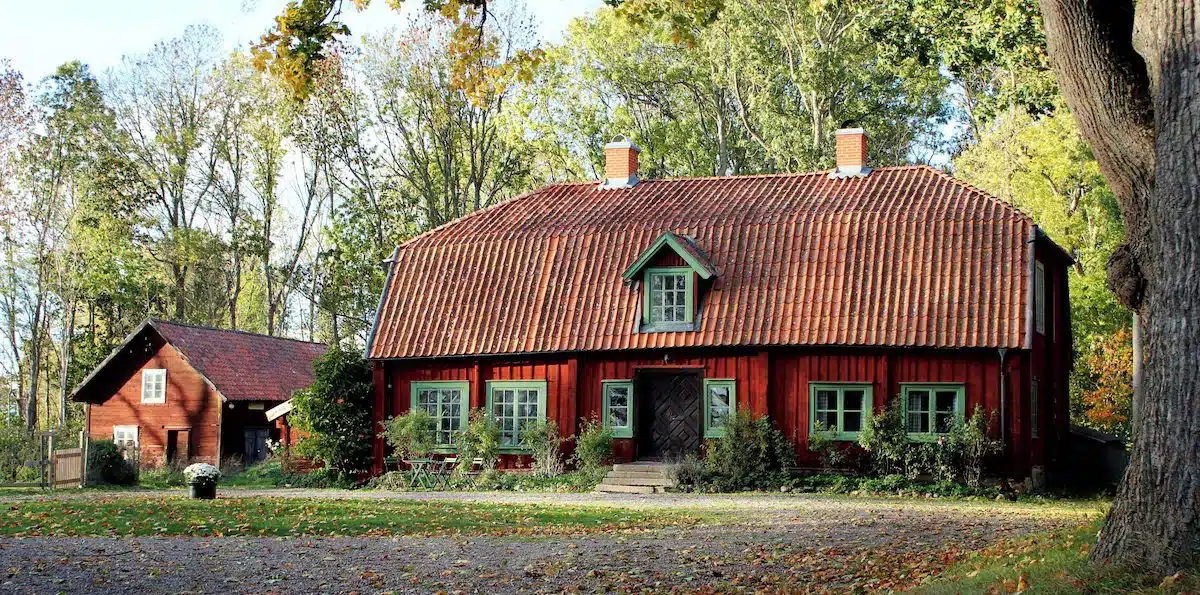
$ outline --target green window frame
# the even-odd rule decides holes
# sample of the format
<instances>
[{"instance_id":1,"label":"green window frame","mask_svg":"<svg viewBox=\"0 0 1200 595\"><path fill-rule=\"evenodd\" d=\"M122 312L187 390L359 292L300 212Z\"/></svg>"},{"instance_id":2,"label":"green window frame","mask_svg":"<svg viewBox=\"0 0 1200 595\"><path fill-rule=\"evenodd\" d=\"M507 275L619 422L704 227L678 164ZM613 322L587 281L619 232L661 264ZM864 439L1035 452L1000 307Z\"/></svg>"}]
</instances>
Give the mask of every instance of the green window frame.
<instances>
[{"instance_id":1,"label":"green window frame","mask_svg":"<svg viewBox=\"0 0 1200 595\"><path fill-rule=\"evenodd\" d=\"M810 433L827 432L833 440L855 441L870 418L873 404L873 385L866 383L810 383L810 405L809 428ZM822 424L822 428L818 430L818 423Z\"/></svg>"},{"instance_id":2,"label":"green window frame","mask_svg":"<svg viewBox=\"0 0 1200 595\"><path fill-rule=\"evenodd\" d=\"M703 432L705 438L718 438L725 435L725 422L736 413L736 379L703 379Z\"/></svg>"},{"instance_id":3,"label":"green window frame","mask_svg":"<svg viewBox=\"0 0 1200 595\"><path fill-rule=\"evenodd\" d=\"M433 417L435 425L434 442L438 450L455 450L456 435L466 430L470 403L470 390L468 381L420 381L411 383L410 396L410 410L423 409Z\"/></svg>"},{"instance_id":4,"label":"green window frame","mask_svg":"<svg viewBox=\"0 0 1200 595\"><path fill-rule=\"evenodd\" d=\"M966 401L965 385L959 383L914 383L901 385L901 395L905 424L909 438L914 440L933 439L946 434L952 429L954 423L962 423L965 417Z\"/></svg>"},{"instance_id":5,"label":"green window frame","mask_svg":"<svg viewBox=\"0 0 1200 595\"><path fill-rule=\"evenodd\" d=\"M614 438L633 438L634 414L633 403L634 399L633 382L629 380L603 380L601 384L603 396L603 423L610 431Z\"/></svg>"},{"instance_id":6,"label":"green window frame","mask_svg":"<svg viewBox=\"0 0 1200 595\"><path fill-rule=\"evenodd\" d=\"M547 382L543 380L521 380L519 381L487 381L487 414L498 424L500 431L500 450L506 452L524 452L528 450L521 445L521 430L531 423L546 421L547 391Z\"/></svg>"},{"instance_id":7,"label":"green window frame","mask_svg":"<svg viewBox=\"0 0 1200 595\"><path fill-rule=\"evenodd\" d=\"M693 303L694 297L693 277L694 270L684 267L672 267L668 268L649 268L645 269L643 304L643 321L650 326L664 326L693 323L694 319Z\"/></svg>"}]
</instances>

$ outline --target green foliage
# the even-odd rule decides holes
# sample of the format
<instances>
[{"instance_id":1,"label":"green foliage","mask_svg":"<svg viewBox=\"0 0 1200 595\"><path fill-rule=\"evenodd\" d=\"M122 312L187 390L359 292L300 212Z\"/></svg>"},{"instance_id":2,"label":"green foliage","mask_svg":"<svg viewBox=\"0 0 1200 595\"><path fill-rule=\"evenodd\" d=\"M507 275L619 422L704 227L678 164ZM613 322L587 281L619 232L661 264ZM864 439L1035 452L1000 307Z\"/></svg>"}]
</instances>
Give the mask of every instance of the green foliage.
<instances>
[{"instance_id":1,"label":"green foliage","mask_svg":"<svg viewBox=\"0 0 1200 595\"><path fill-rule=\"evenodd\" d=\"M293 400L294 408L292 414L293 424L303 435L295 448L296 454L323 463L331 472L352 474L366 471L370 464L372 431L373 387L370 365L359 355L342 349L335 344L327 354L314 362L314 384L297 393Z\"/></svg>"},{"instance_id":2,"label":"green foliage","mask_svg":"<svg viewBox=\"0 0 1200 595\"><path fill-rule=\"evenodd\" d=\"M808 437L808 449L812 452L819 454L822 466L827 470L844 467L851 459L847 451L839 441L835 440L835 432L825 427L823 423L817 422Z\"/></svg>"},{"instance_id":3,"label":"green foliage","mask_svg":"<svg viewBox=\"0 0 1200 595\"><path fill-rule=\"evenodd\" d=\"M667 470L668 477L676 481L678 487L686 491L698 490L703 486L707 473L706 462L694 453L690 453L669 464Z\"/></svg>"},{"instance_id":4,"label":"green foliage","mask_svg":"<svg viewBox=\"0 0 1200 595\"><path fill-rule=\"evenodd\" d=\"M565 440L560 435L557 423L553 420L535 422L522 428L521 437L522 446L528 449L533 459L532 473L539 477L555 477L561 475L564 471L564 466L561 450L561 446Z\"/></svg>"},{"instance_id":5,"label":"green foliage","mask_svg":"<svg viewBox=\"0 0 1200 595\"><path fill-rule=\"evenodd\" d=\"M113 442L108 440L94 440L88 444L87 479L89 484L134 485L138 479L138 467L125 459L122 449Z\"/></svg>"},{"instance_id":6,"label":"green foliage","mask_svg":"<svg viewBox=\"0 0 1200 595\"><path fill-rule=\"evenodd\" d=\"M36 464L39 454L39 438L33 433L29 431L17 416L5 415L0 421L0 483L10 483L17 482L25 469L29 469L30 464Z\"/></svg>"},{"instance_id":7,"label":"green foliage","mask_svg":"<svg viewBox=\"0 0 1200 595\"><path fill-rule=\"evenodd\" d=\"M577 436L573 458L576 468L582 472L598 476L603 473L612 458L613 452L613 438L611 430L596 418L582 419L582 428Z\"/></svg>"},{"instance_id":8,"label":"green foliage","mask_svg":"<svg viewBox=\"0 0 1200 595\"><path fill-rule=\"evenodd\" d=\"M577 471L550 476L538 473L508 472L495 472L483 474L465 489L476 489L527 492L568 492L573 493L592 492L603 477L582 471Z\"/></svg>"},{"instance_id":9,"label":"green foliage","mask_svg":"<svg viewBox=\"0 0 1200 595\"><path fill-rule=\"evenodd\" d=\"M426 410L419 408L413 408L402 415L393 417L386 422L384 430L381 435L393 449L393 455L402 459L425 458L433 452L436 446L434 439L436 428L434 419Z\"/></svg>"},{"instance_id":10,"label":"green foliage","mask_svg":"<svg viewBox=\"0 0 1200 595\"><path fill-rule=\"evenodd\" d=\"M909 465L910 451L906 425L901 405L900 399L896 398L890 401L884 410L877 412L866 420L859 436L859 444L867 455L866 466L875 475L881 476L902 473Z\"/></svg>"},{"instance_id":11,"label":"green foliage","mask_svg":"<svg viewBox=\"0 0 1200 595\"><path fill-rule=\"evenodd\" d=\"M187 480L183 471L186 465L182 463L172 463L154 468L139 470L137 483L140 487L157 489L173 487L179 487L187 485Z\"/></svg>"},{"instance_id":12,"label":"green foliage","mask_svg":"<svg viewBox=\"0 0 1200 595\"><path fill-rule=\"evenodd\" d=\"M476 409L471 412L466 430L457 437L458 454L459 458L457 470L460 474L472 471L474 458L481 459L484 471L494 469L500 454L500 430L494 419L483 409Z\"/></svg>"},{"instance_id":13,"label":"green foliage","mask_svg":"<svg viewBox=\"0 0 1200 595\"><path fill-rule=\"evenodd\" d=\"M727 418L724 435L707 443L706 462L710 481L719 491L731 491L754 488L768 481L772 476L793 466L795 462L794 448L790 440L772 424L767 416L755 418L750 412L740 411L735 415Z\"/></svg>"}]
</instances>

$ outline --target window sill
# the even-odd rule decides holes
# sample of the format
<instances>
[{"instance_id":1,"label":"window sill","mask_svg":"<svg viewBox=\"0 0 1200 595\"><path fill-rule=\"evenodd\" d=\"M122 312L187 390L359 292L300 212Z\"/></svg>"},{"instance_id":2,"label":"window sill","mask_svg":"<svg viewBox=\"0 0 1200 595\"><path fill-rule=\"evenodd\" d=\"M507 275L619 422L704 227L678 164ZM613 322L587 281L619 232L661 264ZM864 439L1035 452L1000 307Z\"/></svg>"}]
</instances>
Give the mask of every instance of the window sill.
<instances>
[{"instance_id":1,"label":"window sill","mask_svg":"<svg viewBox=\"0 0 1200 595\"><path fill-rule=\"evenodd\" d=\"M837 433L835 434L825 434L831 441L847 442L858 442L860 435L859 433ZM818 432L810 430L810 436Z\"/></svg>"},{"instance_id":2,"label":"window sill","mask_svg":"<svg viewBox=\"0 0 1200 595\"><path fill-rule=\"evenodd\" d=\"M614 439L632 439L633 435L632 431L618 431L614 430L610 432Z\"/></svg>"},{"instance_id":3,"label":"window sill","mask_svg":"<svg viewBox=\"0 0 1200 595\"><path fill-rule=\"evenodd\" d=\"M695 323L666 323L652 324L642 323L639 328L640 333L678 332L695 332L697 329Z\"/></svg>"},{"instance_id":4,"label":"window sill","mask_svg":"<svg viewBox=\"0 0 1200 595\"><path fill-rule=\"evenodd\" d=\"M923 433L919 434L909 433L907 435L908 440L914 442L936 442L939 438L948 437L950 433Z\"/></svg>"}]
</instances>

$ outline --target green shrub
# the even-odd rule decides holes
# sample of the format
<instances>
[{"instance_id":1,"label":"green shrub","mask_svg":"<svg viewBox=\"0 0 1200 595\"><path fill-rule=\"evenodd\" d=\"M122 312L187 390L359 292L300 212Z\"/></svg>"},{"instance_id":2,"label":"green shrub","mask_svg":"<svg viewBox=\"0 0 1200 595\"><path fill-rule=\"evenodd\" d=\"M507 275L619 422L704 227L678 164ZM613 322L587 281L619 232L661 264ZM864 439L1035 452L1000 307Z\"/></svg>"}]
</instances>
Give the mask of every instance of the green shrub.
<instances>
[{"instance_id":1,"label":"green shrub","mask_svg":"<svg viewBox=\"0 0 1200 595\"><path fill-rule=\"evenodd\" d=\"M582 419L582 431L577 435L573 460L577 469L585 473L596 475L603 473L612 458L613 452L613 438L611 430L604 426L597 418Z\"/></svg>"},{"instance_id":2,"label":"green shrub","mask_svg":"<svg viewBox=\"0 0 1200 595\"><path fill-rule=\"evenodd\" d=\"M892 400L885 408L868 419L859 435L859 443L866 455L866 470L877 476L882 476L905 472L907 459L910 449L906 425L899 397Z\"/></svg>"},{"instance_id":3,"label":"green shrub","mask_svg":"<svg viewBox=\"0 0 1200 595\"><path fill-rule=\"evenodd\" d=\"M553 492L569 492L573 493L593 491L601 478L581 471L565 473L554 476L545 476L527 472L506 472L494 471L490 473L483 474L473 483L473 489L510 491Z\"/></svg>"},{"instance_id":4,"label":"green shrub","mask_svg":"<svg viewBox=\"0 0 1200 595\"><path fill-rule=\"evenodd\" d=\"M35 466L39 452L39 437L26 429L24 424L18 416L4 416L0 421L0 483L8 483L20 481L28 481L29 474L25 469L33 469L33 481L37 481L38 472Z\"/></svg>"},{"instance_id":5,"label":"green shrub","mask_svg":"<svg viewBox=\"0 0 1200 595\"><path fill-rule=\"evenodd\" d=\"M461 474L471 472L473 468L473 462L476 458L481 459L483 471L494 469L500 453L500 432L499 427L493 418L487 415L486 411L482 409L476 409L470 413L467 429L456 438L459 458L456 471Z\"/></svg>"},{"instance_id":6,"label":"green shrub","mask_svg":"<svg viewBox=\"0 0 1200 595\"><path fill-rule=\"evenodd\" d=\"M312 385L298 392L293 399L294 409L289 417L302 436L295 448L296 454L308 458L340 473L366 472L371 461L373 390L371 367L358 353L344 351L335 345L328 353L314 362L314 381Z\"/></svg>"},{"instance_id":7,"label":"green shrub","mask_svg":"<svg viewBox=\"0 0 1200 595\"><path fill-rule=\"evenodd\" d=\"M694 453L689 453L683 457L668 464L667 469L667 476L676 482L678 487L686 491L692 491L700 489L705 481L706 471L706 462Z\"/></svg>"},{"instance_id":8,"label":"green shrub","mask_svg":"<svg viewBox=\"0 0 1200 595\"><path fill-rule=\"evenodd\" d=\"M850 459L848 452L834 437L835 433L830 429L825 428L823 422L815 422L813 431L808 435L808 449L819 455L822 467L828 471L846 466Z\"/></svg>"},{"instance_id":9,"label":"green shrub","mask_svg":"<svg viewBox=\"0 0 1200 595\"><path fill-rule=\"evenodd\" d=\"M88 483L116 485L134 485L138 479L138 470L136 465L126 460L120 447L110 440L95 440L88 445L87 475Z\"/></svg>"},{"instance_id":10,"label":"green shrub","mask_svg":"<svg viewBox=\"0 0 1200 595\"><path fill-rule=\"evenodd\" d=\"M436 448L434 437L436 429L435 422L432 416L424 409L415 408L402 415L390 418L384 425L384 431L380 434L392 448L394 456L402 459L425 458Z\"/></svg>"},{"instance_id":11,"label":"green shrub","mask_svg":"<svg viewBox=\"0 0 1200 595\"><path fill-rule=\"evenodd\" d=\"M726 419L724 436L708 442L706 460L710 481L717 490L724 491L763 488L782 483L780 473L795 464L795 455L793 445L783 433L778 431L766 416L755 418L748 412L743 411Z\"/></svg>"},{"instance_id":12,"label":"green shrub","mask_svg":"<svg viewBox=\"0 0 1200 595\"><path fill-rule=\"evenodd\" d=\"M367 483L365 487L369 489L392 491L405 491L409 488L410 482L410 477L408 473L397 471L392 471L378 476L372 477Z\"/></svg>"},{"instance_id":13,"label":"green shrub","mask_svg":"<svg viewBox=\"0 0 1200 595\"><path fill-rule=\"evenodd\" d=\"M1001 452L1003 444L1000 440L990 438L988 432L990 426L994 423L996 415L987 416L982 407L977 405L970 419L965 424L959 424L952 430L950 438L959 452L959 471L961 480L970 488L979 488L982 483L983 468L987 458Z\"/></svg>"},{"instance_id":14,"label":"green shrub","mask_svg":"<svg viewBox=\"0 0 1200 595\"><path fill-rule=\"evenodd\" d=\"M540 421L527 425L521 431L522 445L530 451L533 459L533 474L541 477L555 477L564 473L564 467L561 451L561 445L565 441L560 435L557 423L552 420L544 422Z\"/></svg>"},{"instance_id":15,"label":"green shrub","mask_svg":"<svg viewBox=\"0 0 1200 595\"><path fill-rule=\"evenodd\" d=\"M307 473L290 475L287 480L287 484L297 488L328 488L351 489L357 486L358 482L354 475L329 468L319 468Z\"/></svg>"},{"instance_id":16,"label":"green shrub","mask_svg":"<svg viewBox=\"0 0 1200 595\"><path fill-rule=\"evenodd\" d=\"M138 484L142 487L153 488L176 487L187 485L183 470L187 463L173 462L151 469L142 469L138 475Z\"/></svg>"}]
</instances>

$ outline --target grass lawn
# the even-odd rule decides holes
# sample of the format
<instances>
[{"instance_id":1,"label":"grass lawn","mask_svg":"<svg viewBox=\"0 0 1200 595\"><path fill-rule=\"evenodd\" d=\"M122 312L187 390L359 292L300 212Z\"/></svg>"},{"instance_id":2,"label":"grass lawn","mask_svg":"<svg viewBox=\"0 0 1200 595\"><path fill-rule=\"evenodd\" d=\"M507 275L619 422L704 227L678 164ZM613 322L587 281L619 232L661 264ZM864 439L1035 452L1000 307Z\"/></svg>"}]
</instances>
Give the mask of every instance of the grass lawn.
<instances>
[{"instance_id":1,"label":"grass lawn","mask_svg":"<svg viewBox=\"0 0 1200 595\"><path fill-rule=\"evenodd\" d=\"M406 501L238 498L203 501L181 497L151 498L116 497L91 500L54 500L14 503L0 509L0 536L133 536L166 535L203 536L245 535L288 536L497 534L510 535L576 534L619 531L699 522L701 517L673 511L634 511L613 507L589 507Z\"/></svg>"},{"instance_id":2,"label":"grass lawn","mask_svg":"<svg viewBox=\"0 0 1200 595\"><path fill-rule=\"evenodd\" d=\"M1100 522L1096 521L1070 530L1040 535L1011 542L1003 542L971 556L961 563L946 570L938 580L920 588L915 592L933 595L973 592L1000 593L1019 592L1057 594L1090 593L1200 593L1200 582L1195 575L1182 574L1171 577L1155 577L1115 567L1095 567L1088 562L1088 555L1100 529Z\"/></svg>"}]
</instances>

